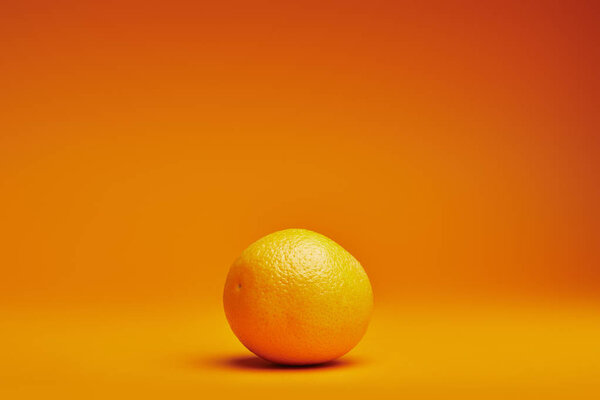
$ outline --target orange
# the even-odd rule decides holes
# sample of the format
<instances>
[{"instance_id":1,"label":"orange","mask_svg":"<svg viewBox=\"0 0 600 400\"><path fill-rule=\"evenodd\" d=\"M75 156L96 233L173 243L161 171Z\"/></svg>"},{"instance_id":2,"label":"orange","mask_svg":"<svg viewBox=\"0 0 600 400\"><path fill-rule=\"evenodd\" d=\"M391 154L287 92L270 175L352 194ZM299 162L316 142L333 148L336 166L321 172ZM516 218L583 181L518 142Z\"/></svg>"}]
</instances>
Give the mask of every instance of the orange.
<instances>
[{"instance_id":1,"label":"orange","mask_svg":"<svg viewBox=\"0 0 600 400\"><path fill-rule=\"evenodd\" d=\"M300 365L323 363L338 358L352 349L360 340L367 329L373 306L372 289L367 275L359 262L343 248L332 240L320 234L304 229L287 229L267 235L246 248L231 267L226 281L223 298L226 317L234 333L248 349L263 359L281 364Z\"/></svg>"}]
</instances>

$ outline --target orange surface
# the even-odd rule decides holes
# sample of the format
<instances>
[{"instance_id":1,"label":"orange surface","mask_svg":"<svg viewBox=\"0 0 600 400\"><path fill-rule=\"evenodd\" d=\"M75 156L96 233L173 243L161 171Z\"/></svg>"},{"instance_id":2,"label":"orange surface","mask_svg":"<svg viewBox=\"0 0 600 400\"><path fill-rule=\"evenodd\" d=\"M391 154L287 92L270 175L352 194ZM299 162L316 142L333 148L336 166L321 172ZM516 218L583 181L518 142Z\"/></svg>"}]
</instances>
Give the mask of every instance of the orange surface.
<instances>
[{"instance_id":1,"label":"orange surface","mask_svg":"<svg viewBox=\"0 0 600 400\"><path fill-rule=\"evenodd\" d=\"M3 313L0 338L4 344L0 391L5 399L74 398L170 398L193 399L210 397L227 398L348 398L475 399L597 399L600 388L600 318L597 308L588 305L550 306L520 304L507 306L466 307L457 304L450 307L414 306L377 309L369 331L357 348L336 362L316 368L280 368L260 360L247 351L231 333L223 315L217 311L211 313L181 306L125 307L96 309L22 310L17 313Z\"/></svg>"},{"instance_id":2,"label":"orange surface","mask_svg":"<svg viewBox=\"0 0 600 400\"><path fill-rule=\"evenodd\" d=\"M595 2L316 2L258 1L248 2L23 0L3 2L0 8L0 325L0 398L134 397L139 394L196 398L204 394L314 396L460 398L598 398L600 287L600 142L598 54L599 10ZM337 365L311 370L271 370L252 361L227 327L220 300L228 266L248 244L268 233L288 227L308 228L332 237L359 260L371 278L375 297L375 318L362 343Z\"/></svg>"},{"instance_id":3,"label":"orange surface","mask_svg":"<svg viewBox=\"0 0 600 400\"><path fill-rule=\"evenodd\" d=\"M316 232L304 229L285 229L266 235L246 248L234 262L228 272L223 295L223 308L231 330L245 347L265 360L284 365L313 365L332 361L345 355L359 343L367 330L373 311L373 294L369 279L363 268L355 258L336 242Z\"/></svg>"}]
</instances>

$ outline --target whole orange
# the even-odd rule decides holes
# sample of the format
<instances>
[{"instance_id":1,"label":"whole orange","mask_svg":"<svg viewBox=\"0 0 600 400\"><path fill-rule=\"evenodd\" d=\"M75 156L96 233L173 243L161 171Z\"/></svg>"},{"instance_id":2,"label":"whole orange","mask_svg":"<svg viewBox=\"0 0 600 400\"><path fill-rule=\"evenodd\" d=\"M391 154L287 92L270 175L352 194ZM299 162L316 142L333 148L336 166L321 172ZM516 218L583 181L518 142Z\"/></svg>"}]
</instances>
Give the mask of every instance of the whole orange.
<instances>
[{"instance_id":1,"label":"whole orange","mask_svg":"<svg viewBox=\"0 0 600 400\"><path fill-rule=\"evenodd\" d=\"M226 281L223 298L226 317L234 333L249 350L264 359L280 364L299 365L323 363L339 357L351 350L360 340L367 329L373 306L372 289L366 273L358 261L343 248L332 240L320 234L304 229L287 229L267 235L246 248L231 267Z\"/></svg>"}]
</instances>

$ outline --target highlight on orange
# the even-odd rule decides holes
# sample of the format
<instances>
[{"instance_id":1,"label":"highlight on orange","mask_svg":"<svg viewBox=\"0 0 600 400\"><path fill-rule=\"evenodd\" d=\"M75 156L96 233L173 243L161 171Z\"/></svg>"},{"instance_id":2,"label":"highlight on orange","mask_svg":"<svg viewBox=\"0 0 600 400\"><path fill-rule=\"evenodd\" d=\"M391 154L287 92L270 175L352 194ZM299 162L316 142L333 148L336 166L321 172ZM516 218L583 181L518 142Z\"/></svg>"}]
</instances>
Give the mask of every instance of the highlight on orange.
<instances>
[{"instance_id":1,"label":"highlight on orange","mask_svg":"<svg viewBox=\"0 0 600 400\"><path fill-rule=\"evenodd\" d=\"M595 2L355 1L124 1L26 0L0 4L0 266L0 352L0 399L77 398L95 396L99 398L163 397L285 397L505 399L596 399L600 394L600 210L600 158L598 6ZM299 227L331 237L367 270L376 300L368 332L349 354L319 367L281 368L254 357L232 334L222 309L223 286L230 266L248 245L269 233Z\"/></svg>"}]
</instances>

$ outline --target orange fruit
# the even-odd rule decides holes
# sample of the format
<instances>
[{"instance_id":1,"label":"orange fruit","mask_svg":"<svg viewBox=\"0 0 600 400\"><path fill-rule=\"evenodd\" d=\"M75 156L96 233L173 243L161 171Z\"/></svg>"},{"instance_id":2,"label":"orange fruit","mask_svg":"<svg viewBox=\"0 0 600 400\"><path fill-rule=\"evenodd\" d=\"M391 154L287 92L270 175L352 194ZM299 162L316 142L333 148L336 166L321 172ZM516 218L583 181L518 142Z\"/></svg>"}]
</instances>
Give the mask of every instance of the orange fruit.
<instances>
[{"instance_id":1,"label":"orange fruit","mask_svg":"<svg viewBox=\"0 0 600 400\"><path fill-rule=\"evenodd\" d=\"M373 306L372 289L367 275L358 261L343 248L332 240L320 234L305 229L287 229L267 235L246 248L231 267L226 281L223 298L226 317L234 333L248 349L263 359L281 364L295 365L318 364L338 358L352 349L360 340L367 329Z\"/></svg>"}]
</instances>

